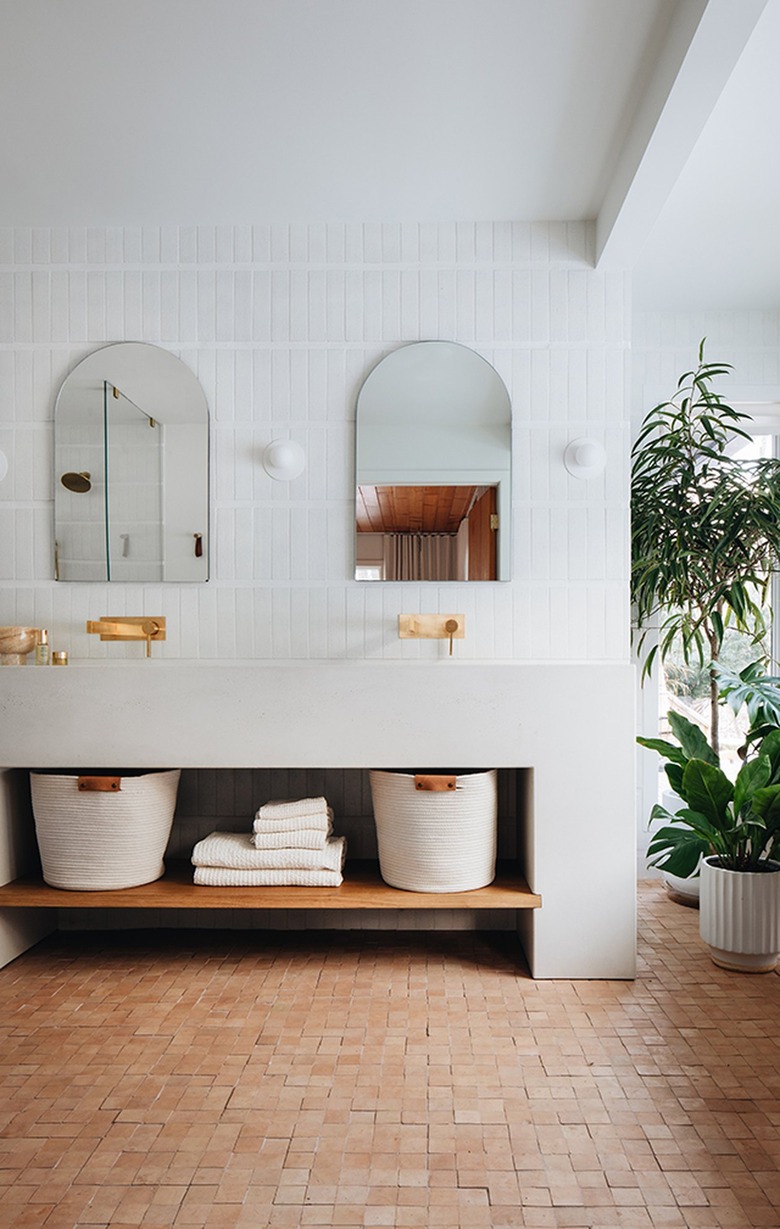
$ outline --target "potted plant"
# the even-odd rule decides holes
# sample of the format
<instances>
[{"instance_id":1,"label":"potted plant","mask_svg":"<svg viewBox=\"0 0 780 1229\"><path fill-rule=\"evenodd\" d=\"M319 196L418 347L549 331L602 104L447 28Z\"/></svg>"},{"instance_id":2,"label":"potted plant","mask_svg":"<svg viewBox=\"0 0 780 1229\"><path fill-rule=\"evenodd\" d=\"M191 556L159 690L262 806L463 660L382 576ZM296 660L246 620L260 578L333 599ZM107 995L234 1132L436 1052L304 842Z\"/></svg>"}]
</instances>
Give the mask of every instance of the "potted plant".
<instances>
[{"instance_id":1,"label":"potted plant","mask_svg":"<svg viewBox=\"0 0 780 1229\"><path fill-rule=\"evenodd\" d=\"M680 714L670 713L670 721L677 745L658 739L639 739L640 744L665 755L667 778L683 804L673 813L657 804L650 817L665 824L653 834L648 853L648 863L685 878L701 864L700 932L716 965L742 971L768 971L775 967L780 947L780 863L774 859L780 851L780 728L766 719L766 706L757 700L753 710L756 716L742 751L745 759L733 783L722 770L715 753L698 728ZM743 684L724 685L734 705L743 685L755 699L756 683L775 701L776 681L756 677Z\"/></svg>"},{"instance_id":2,"label":"potted plant","mask_svg":"<svg viewBox=\"0 0 780 1229\"><path fill-rule=\"evenodd\" d=\"M674 398L655 407L645 417L632 451L631 492L632 536L631 593L640 658L646 648L641 677L644 682L658 659L664 666L681 653L683 664L704 670L708 695L710 748L718 766L721 704L719 670L725 641L736 635L758 644L766 634L767 599L771 575L780 565L780 461L768 458L747 462L732 455L734 442L751 439L745 428L751 417L729 406L712 388L714 380L732 370L729 364L704 362L704 340L698 350L698 367L681 375ZM670 895L689 904L698 904L698 888L670 879L671 867L664 873ZM696 863L685 873L695 885Z\"/></svg>"},{"instance_id":3,"label":"potted plant","mask_svg":"<svg viewBox=\"0 0 780 1229\"><path fill-rule=\"evenodd\" d=\"M631 593L640 656L650 633L652 641L643 664L642 679L649 675L657 656L663 663L679 645L685 662L695 661L709 669L710 744L716 757L720 749L718 665L728 627L758 643L766 634L765 611L771 574L780 567L780 461L768 457L748 462L730 455L734 441L751 439L744 425L751 417L729 406L711 387L713 381L731 370L730 364L704 363L704 341L700 343L697 368L681 375L674 398L653 408L645 418L632 451L631 492L632 538Z\"/></svg>"}]
</instances>

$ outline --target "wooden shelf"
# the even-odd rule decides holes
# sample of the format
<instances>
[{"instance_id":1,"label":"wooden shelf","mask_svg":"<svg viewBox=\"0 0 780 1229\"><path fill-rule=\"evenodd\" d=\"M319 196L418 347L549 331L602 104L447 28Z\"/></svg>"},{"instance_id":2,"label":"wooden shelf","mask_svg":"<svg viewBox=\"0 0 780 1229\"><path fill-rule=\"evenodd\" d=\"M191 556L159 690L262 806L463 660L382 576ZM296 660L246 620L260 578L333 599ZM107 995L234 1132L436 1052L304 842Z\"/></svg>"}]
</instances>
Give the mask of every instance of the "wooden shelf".
<instances>
[{"instance_id":1,"label":"wooden shelf","mask_svg":"<svg viewBox=\"0 0 780 1229\"><path fill-rule=\"evenodd\" d=\"M106 891L73 891L49 887L39 876L19 879L0 888L0 907L187 909L452 909L539 908L542 897L531 892L524 880L507 866L500 867L496 879L487 887L461 892L433 893L406 891L390 887L382 881L376 863L358 863L347 864L343 885L337 888L309 887L263 887L255 888L195 886L192 881L193 867L188 863L170 864L163 879L142 886Z\"/></svg>"}]
</instances>

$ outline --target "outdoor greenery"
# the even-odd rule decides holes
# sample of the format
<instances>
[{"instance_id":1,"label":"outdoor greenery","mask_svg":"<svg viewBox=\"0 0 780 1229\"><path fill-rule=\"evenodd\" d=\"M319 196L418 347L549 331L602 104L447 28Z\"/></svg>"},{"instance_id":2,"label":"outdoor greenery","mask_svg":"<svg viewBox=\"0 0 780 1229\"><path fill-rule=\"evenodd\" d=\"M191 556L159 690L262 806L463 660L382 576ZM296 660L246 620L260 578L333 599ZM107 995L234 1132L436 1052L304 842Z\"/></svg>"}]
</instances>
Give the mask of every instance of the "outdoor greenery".
<instances>
[{"instance_id":1,"label":"outdoor greenery","mask_svg":"<svg viewBox=\"0 0 780 1229\"><path fill-rule=\"evenodd\" d=\"M753 663L737 675L718 671L719 693L736 712L745 704L751 723L741 755L744 761L733 783L721 769L718 756L699 728L678 713L670 712L668 717L677 745L661 739L640 738L636 741L666 758L665 771L672 789L685 804L674 813L660 805L654 806L649 819L664 823L653 835L648 850L648 864L683 878L694 874L701 858L716 855L720 866L732 870L759 872L780 850L780 679L764 676L759 663Z\"/></svg>"},{"instance_id":2,"label":"outdoor greenery","mask_svg":"<svg viewBox=\"0 0 780 1229\"><path fill-rule=\"evenodd\" d=\"M631 590L640 655L649 632L654 640L643 663L643 677L650 673L656 656L663 662L679 653L685 668L706 671L709 697L711 745L716 761L719 749L718 666L729 629L755 645L765 637L768 593L771 575L780 565L780 461L768 457L748 462L730 456L729 448L735 440L752 438L743 426L751 417L727 405L710 385L731 370L730 364L705 363L702 340L696 369L680 376L674 399L657 406L647 414L633 449L631 483L632 537Z\"/></svg>"}]
</instances>

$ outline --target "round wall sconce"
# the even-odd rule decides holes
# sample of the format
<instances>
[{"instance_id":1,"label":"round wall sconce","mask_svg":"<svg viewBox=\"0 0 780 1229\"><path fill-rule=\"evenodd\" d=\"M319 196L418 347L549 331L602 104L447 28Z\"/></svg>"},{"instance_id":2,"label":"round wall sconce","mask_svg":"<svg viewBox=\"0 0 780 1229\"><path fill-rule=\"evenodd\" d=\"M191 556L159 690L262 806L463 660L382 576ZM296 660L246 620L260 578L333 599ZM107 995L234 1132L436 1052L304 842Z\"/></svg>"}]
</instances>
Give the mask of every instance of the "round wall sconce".
<instances>
[{"instance_id":1,"label":"round wall sconce","mask_svg":"<svg viewBox=\"0 0 780 1229\"><path fill-rule=\"evenodd\" d=\"M302 447L295 441L288 439L278 439L268 444L264 450L262 459L263 467L272 479L280 481L289 481L295 479L303 472L306 462L305 454Z\"/></svg>"},{"instance_id":2,"label":"round wall sconce","mask_svg":"<svg viewBox=\"0 0 780 1229\"><path fill-rule=\"evenodd\" d=\"M592 439L579 438L570 442L565 449L563 458L565 467L571 476L581 479L588 479L600 475L604 470L606 463L606 452L602 444Z\"/></svg>"},{"instance_id":3,"label":"round wall sconce","mask_svg":"<svg viewBox=\"0 0 780 1229\"><path fill-rule=\"evenodd\" d=\"M0 450L0 482L6 477L9 466L8 458L4 452Z\"/></svg>"}]
</instances>

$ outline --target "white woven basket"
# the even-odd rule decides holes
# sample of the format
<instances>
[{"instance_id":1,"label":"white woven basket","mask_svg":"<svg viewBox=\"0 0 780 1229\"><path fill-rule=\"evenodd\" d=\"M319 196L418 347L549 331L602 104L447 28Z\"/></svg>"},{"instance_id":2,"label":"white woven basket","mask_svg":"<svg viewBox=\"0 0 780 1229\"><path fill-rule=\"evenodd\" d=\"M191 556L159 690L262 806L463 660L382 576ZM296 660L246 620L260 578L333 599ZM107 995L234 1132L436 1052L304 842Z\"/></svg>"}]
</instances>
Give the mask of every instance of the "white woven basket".
<instances>
[{"instance_id":1,"label":"white woven basket","mask_svg":"<svg viewBox=\"0 0 780 1229\"><path fill-rule=\"evenodd\" d=\"M80 776L30 772L33 811L44 879L50 886L73 890L106 890L130 887L154 881L164 873L163 856L169 839L175 808L180 769L108 777L103 774ZM87 781L104 783L95 787L83 785ZM105 783L118 780L118 787Z\"/></svg>"},{"instance_id":2,"label":"white woven basket","mask_svg":"<svg viewBox=\"0 0 780 1229\"><path fill-rule=\"evenodd\" d=\"M415 774L391 771L373 770L369 774L377 833L380 870L383 879L391 886L418 892L454 892L474 889L487 885L495 876L497 833L497 774L496 770L452 775L454 789L422 788Z\"/></svg>"}]
</instances>

